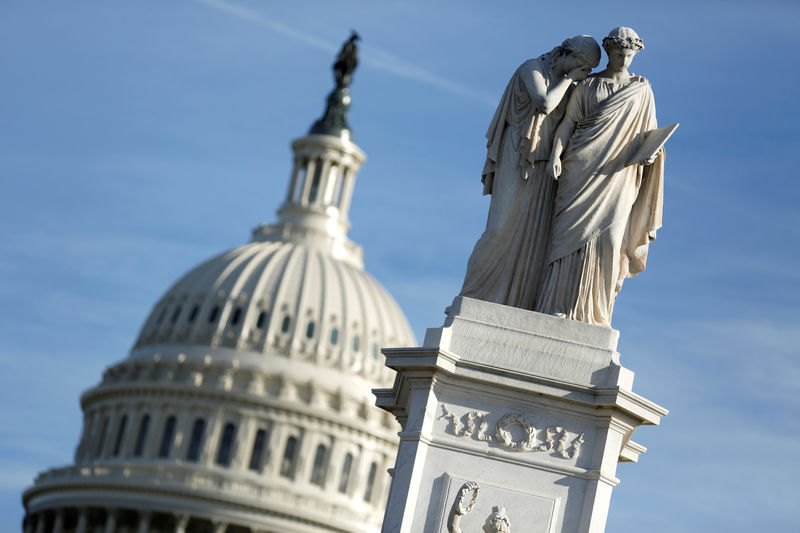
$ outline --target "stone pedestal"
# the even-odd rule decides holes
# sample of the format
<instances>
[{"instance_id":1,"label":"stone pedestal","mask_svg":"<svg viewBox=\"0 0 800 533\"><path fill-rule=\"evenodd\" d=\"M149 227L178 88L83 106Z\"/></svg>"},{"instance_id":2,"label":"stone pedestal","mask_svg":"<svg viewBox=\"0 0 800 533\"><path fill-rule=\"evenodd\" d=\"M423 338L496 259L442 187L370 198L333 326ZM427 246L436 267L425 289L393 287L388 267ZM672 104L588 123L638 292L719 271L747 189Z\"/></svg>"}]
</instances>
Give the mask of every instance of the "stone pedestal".
<instances>
[{"instance_id":1,"label":"stone pedestal","mask_svg":"<svg viewBox=\"0 0 800 533\"><path fill-rule=\"evenodd\" d=\"M636 461L645 448L630 440L636 426L658 423L667 410L632 392L633 373L619 364L618 331L510 307L461 297L455 298L443 327L428 330L423 347L384 350L388 366L398 372L392 389L376 389L377 405L395 415L403 428L382 532L386 533L472 533L504 531L504 523L515 533L603 533L613 488L619 482L615 470L619 461Z\"/></svg>"}]
</instances>

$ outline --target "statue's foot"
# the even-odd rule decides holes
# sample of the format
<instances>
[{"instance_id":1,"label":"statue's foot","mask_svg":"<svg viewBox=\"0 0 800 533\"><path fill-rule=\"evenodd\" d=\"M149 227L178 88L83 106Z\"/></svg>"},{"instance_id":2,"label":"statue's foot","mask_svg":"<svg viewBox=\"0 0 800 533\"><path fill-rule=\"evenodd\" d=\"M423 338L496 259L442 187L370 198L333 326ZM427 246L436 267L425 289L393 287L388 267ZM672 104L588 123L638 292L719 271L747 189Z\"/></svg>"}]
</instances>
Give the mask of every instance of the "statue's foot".
<instances>
[{"instance_id":1,"label":"statue's foot","mask_svg":"<svg viewBox=\"0 0 800 533\"><path fill-rule=\"evenodd\" d=\"M554 313L553 312L553 316L566 319L567 317L568 316L564 313L558 312Z\"/></svg>"}]
</instances>

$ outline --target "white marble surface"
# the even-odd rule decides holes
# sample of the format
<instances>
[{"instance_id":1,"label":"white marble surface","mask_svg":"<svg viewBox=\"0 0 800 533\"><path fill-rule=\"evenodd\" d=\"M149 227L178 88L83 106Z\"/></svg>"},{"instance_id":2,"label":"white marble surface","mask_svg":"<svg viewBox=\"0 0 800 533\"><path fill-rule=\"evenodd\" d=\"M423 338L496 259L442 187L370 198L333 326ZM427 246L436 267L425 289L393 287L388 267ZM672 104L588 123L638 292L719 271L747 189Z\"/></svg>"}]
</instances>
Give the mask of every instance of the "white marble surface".
<instances>
[{"instance_id":1,"label":"white marble surface","mask_svg":"<svg viewBox=\"0 0 800 533\"><path fill-rule=\"evenodd\" d=\"M629 440L637 425L657 424L667 411L632 392L633 373L620 366L616 348L617 334L613 330L458 296L443 327L429 330L423 348L385 350L388 366L399 371L393 388L376 390L377 404L395 415L403 426L383 533L480 531L495 507L502 507L513 532L572 533L603 532L612 490L617 483L616 466L620 460L635 460L645 448ZM459 491L465 482L475 482L479 492L472 510L460 516L457 530L448 519Z\"/></svg>"}]
</instances>

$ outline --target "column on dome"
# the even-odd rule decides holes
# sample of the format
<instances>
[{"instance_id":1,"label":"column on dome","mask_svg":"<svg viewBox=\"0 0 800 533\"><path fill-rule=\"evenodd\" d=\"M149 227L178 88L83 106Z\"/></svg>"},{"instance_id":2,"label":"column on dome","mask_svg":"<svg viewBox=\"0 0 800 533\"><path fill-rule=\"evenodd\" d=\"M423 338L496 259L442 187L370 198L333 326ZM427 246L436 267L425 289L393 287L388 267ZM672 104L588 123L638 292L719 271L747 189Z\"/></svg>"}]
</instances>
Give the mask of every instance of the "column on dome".
<instances>
[{"instance_id":1,"label":"column on dome","mask_svg":"<svg viewBox=\"0 0 800 533\"><path fill-rule=\"evenodd\" d=\"M104 436L101 434L102 442L102 448L99 455L99 458L111 458L116 439L116 433L121 417L121 406L118 405L106 411L107 423L104 423L100 431L104 431Z\"/></svg>"},{"instance_id":2,"label":"column on dome","mask_svg":"<svg viewBox=\"0 0 800 533\"><path fill-rule=\"evenodd\" d=\"M151 513L150 511L139 511L139 520L138 524L137 533L149 533L150 529L150 525Z\"/></svg>"},{"instance_id":3,"label":"column on dome","mask_svg":"<svg viewBox=\"0 0 800 533\"><path fill-rule=\"evenodd\" d=\"M284 447L287 436L287 423L277 417L271 423L266 445L269 452L263 465L262 473L270 477L275 477L279 476L281 462L283 458Z\"/></svg>"},{"instance_id":4,"label":"column on dome","mask_svg":"<svg viewBox=\"0 0 800 533\"><path fill-rule=\"evenodd\" d=\"M81 438L75 452L75 464L81 464L91 459L91 445L94 441L92 435L98 423L98 412L92 412L87 409L84 413L84 426Z\"/></svg>"},{"instance_id":5,"label":"column on dome","mask_svg":"<svg viewBox=\"0 0 800 533\"><path fill-rule=\"evenodd\" d=\"M221 433L226 422L224 410L220 408L215 410L213 414L209 414L206 418L206 428L205 439L200 458L199 456L198 464L208 467L212 467L215 463L215 455L218 446Z\"/></svg>"},{"instance_id":6,"label":"column on dome","mask_svg":"<svg viewBox=\"0 0 800 533\"><path fill-rule=\"evenodd\" d=\"M78 518L76 527L74 531L76 533L87 533L88 529L88 508L82 507L78 509Z\"/></svg>"},{"instance_id":7,"label":"column on dome","mask_svg":"<svg viewBox=\"0 0 800 533\"><path fill-rule=\"evenodd\" d=\"M108 508L107 510L105 526L104 533L114 533L116 530L117 510L114 508Z\"/></svg>"},{"instance_id":8,"label":"column on dome","mask_svg":"<svg viewBox=\"0 0 800 533\"><path fill-rule=\"evenodd\" d=\"M47 520L46 511L40 511L36 516L36 526L35 533L45 533L46 525Z\"/></svg>"},{"instance_id":9,"label":"column on dome","mask_svg":"<svg viewBox=\"0 0 800 533\"><path fill-rule=\"evenodd\" d=\"M329 167L326 175L325 184L323 190L322 201L325 206L339 207L334 204L334 194L340 183L340 174L342 166L341 160L337 158L330 161Z\"/></svg>"},{"instance_id":10,"label":"column on dome","mask_svg":"<svg viewBox=\"0 0 800 533\"><path fill-rule=\"evenodd\" d=\"M345 221L353 188L353 181L364 156L354 144L327 135L302 138L292 143L295 151L294 163L285 206L310 206L333 207L339 209L341 218Z\"/></svg>"},{"instance_id":11,"label":"column on dome","mask_svg":"<svg viewBox=\"0 0 800 533\"><path fill-rule=\"evenodd\" d=\"M64 511L61 507L55 511L55 515L54 524L52 529L52 533L64 533Z\"/></svg>"},{"instance_id":12,"label":"column on dome","mask_svg":"<svg viewBox=\"0 0 800 533\"><path fill-rule=\"evenodd\" d=\"M289 204L294 203L298 198L298 186L301 190L303 188L306 168L305 158L297 154L294 158L294 164L286 199L286 203Z\"/></svg>"},{"instance_id":13,"label":"column on dome","mask_svg":"<svg viewBox=\"0 0 800 533\"><path fill-rule=\"evenodd\" d=\"M299 480L304 484L310 484L311 469L313 465L316 448L320 441L321 434L313 428L306 428L305 434L303 439L299 446L299 450L296 456L295 479Z\"/></svg>"},{"instance_id":14,"label":"column on dome","mask_svg":"<svg viewBox=\"0 0 800 533\"><path fill-rule=\"evenodd\" d=\"M254 422L252 418L248 413L236 420L231 420L235 427L232 456L230 466L234 470L247 470L249 458L249 453L252 448L253 431Z\"/></svg>"},{"instance_id":15,"label":"column on dome","mask_svg":"<svg viewBox=\"0 0 800 533\"><path fill-rule=\"evenodd\" d=\"M189 449L193 435L194 422L198 418L198 414L185 406L181 405L176 413L176 435L180 435L180 442L176 438L175 457L183 461L187 460Z\"/></svg>"},{"instance_id":16,"label":"column on dome","mask_svg":"<svg viewBox=\"0 0 800 533\"><path fill-rule=\"evenodd\" d=\"M313 178L309 199L309 205L321 206L325 206L325 191L329 178L331 166L331 161L330 154L326 153L320 157L321 166Z\"/></svg>"},{"instance_id":17,"label":"column on dome","mask_svg":"<svg viewBox=\"0 0 800 533\"><path fill-rule=\"evenodd\" d=\"M228 523L227 522L217 521L213 521L212 525L214 529L214 533L225 533L228 527Z\"/></svg>"},{"instance_id":18,"label":"column on dome","mask_svg":"<svg viewBox=\"0 0 800 533\"><path fill-rule=\"evenodd\" d=\"M237 452L234 461L238 468L245 471L249 470L252 458L254 442L256 437L256 433L262 425L258 419L248 412L241 421L241 426L239 430L240 438L240 444L237 448ZM263 454L263 448L261 453Z\"/></svg>"},{"instance_id":19,"label":"column on dome","mask_svg":"<svg viewBox=\"0 0 800 533\"><path fill-rule=\"evenodd\" d=\"M98 422L95 426L93 440L94 443L92 447L91 454L91 459L103 459L106 445L108 439L108 435L111 430L111 422L112 418L109 409L101 408L97 410Z\"/></svg>"},{"instance_id":20,"label":"column on dome","mask_svg":"<svg viewBox=\"0 0 800 533\"><path fill-rule=\"evenodd\" d=\"M349 166L342 169L342 189L339 201L339 208L340 218L346 219L349 211L351 199L353 194L355 173Z\"/></svg>"},{"instance_id":21,"label":"column on dome","mask_svg":"<svg viewBox=\"0 0 800 533\"><path fill-rule=\"evenodd\" d=\"M318 160L316 156L306 157L306 167L305 178L298 203L303 206L307 206L311 187L313 181L319 165Z\"/></svg>"},{"instance_id":22,"label":"column on dome","mask_svg":"<svg viewBox=\"0 0 800 533\"><path fill-rule=\"evenodd\" d=\"M175 524L174 533L186 533L187 526L190 519L190 515L184 514L180 514L175 516Z\"/></svg>"},{"instance_id":23,"label":"column on dome","mask_svg":"<svg viewBox=\"0 0 800 533\"><path fill-rule=\"evenodd\" d=\"M164 424L166 417L165 411L166 409L163 405L158 408L149 410L150 418L150 426L149 433L142 456L148 458L157 457L159 452L162 436L163 438Z\"/></svg>"}]
</instances>

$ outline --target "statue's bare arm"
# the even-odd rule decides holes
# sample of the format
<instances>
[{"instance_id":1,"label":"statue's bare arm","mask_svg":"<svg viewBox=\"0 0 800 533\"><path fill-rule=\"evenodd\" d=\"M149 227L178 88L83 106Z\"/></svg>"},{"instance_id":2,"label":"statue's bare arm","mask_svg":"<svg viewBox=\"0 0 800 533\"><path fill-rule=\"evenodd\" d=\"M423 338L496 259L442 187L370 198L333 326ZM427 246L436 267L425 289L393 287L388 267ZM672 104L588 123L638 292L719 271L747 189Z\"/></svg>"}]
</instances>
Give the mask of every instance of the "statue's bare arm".
<instances>
[{"instance_id":1,"label":"statue's bare arm","mask_svg":"<svg viewBox=\"0 0 800 533\"><path fill-rule=\"evenodd\" d=\"M565 116L558 128L553 142L553 146L550 159L547 166L547 171L549 175L557 180L561 173L561 157L575 129L576 124L569 116Z\"/></svg>"},{"instance_id":2,"label":"statue's bare arm","mask_svg":"<svg viewBox=\"0 0 800 533\"><path fill-rule=\"evenodd\" d=\"M590 69L587 67L582 67L574 69L561 79L548 90L544 77L538 70L523 70L520 74L524 84L537 110L542 113L547 114L551 113L559 104L572 86L573 81L579 81L585 78Z\"/></svg>"}]
</instances>

